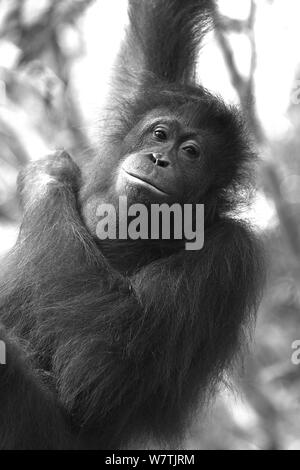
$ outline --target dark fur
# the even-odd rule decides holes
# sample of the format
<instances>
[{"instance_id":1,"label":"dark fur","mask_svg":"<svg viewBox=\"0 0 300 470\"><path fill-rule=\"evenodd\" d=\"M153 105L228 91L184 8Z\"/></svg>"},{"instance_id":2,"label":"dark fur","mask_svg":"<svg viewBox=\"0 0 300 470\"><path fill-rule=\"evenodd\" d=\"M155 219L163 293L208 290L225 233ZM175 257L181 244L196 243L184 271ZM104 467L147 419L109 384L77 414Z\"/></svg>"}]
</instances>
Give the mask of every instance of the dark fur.
<instances>
[{"instance_id":1,"label":"dark fur","mask_svg":"<svg viewBox=\"0 0 300 470\"><path fill-rule=\"evenodd\" d=\"M249 173L248 164L253 157L239 113L193 83L195 58L199 41L208 24L213 5L210 0L130 0L131 26L116 65L109 112L111 127L104 137L99 155L84 174L84 183L79 199L82 206L88 196L97 192L112 201L110 176L115 169L130 130L148 110L159 107L179 112L207 133L209 142L205 171L214 176L205 194L187 195L187 200L206 203L207 221L204 250L191 253L175 246L115 242L100 250L82 223L77 204L76 189L65 176L48 188L46 195L31 205L27 205L18 243L8 259L1 291L0 307L3 326L0 335L8 344L7 366L0 366L0 448L121 448L141 437L171 444L182 437L197 406L209 398L230 366L244 340L243 333L256 312L262 268L259 245L249 226L230 217L240 201L241 189L248 188ZM128 255L126 269L120 264L125 249Z\"/></svg>"}]
</instances>

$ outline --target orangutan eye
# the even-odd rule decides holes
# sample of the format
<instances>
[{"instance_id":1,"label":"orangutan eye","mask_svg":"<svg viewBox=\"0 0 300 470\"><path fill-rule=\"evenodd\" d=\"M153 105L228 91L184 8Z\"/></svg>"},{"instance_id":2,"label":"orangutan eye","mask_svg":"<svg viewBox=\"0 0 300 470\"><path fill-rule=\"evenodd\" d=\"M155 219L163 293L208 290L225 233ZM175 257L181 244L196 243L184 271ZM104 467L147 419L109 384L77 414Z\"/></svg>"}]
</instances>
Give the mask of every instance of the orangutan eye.
<instances>
[{"instance_id":1,"label":"orangutan eye","mask_svg":"<svg viewBox=\"0 0 300 470\"><path fill-rule=\"evenodd\" d=\"M187 156L194 158L198 157L200 155L200 151L199 148L196 144L192 143L185 143L182 147L182 149Z\"/></svg>"},{"instance_id":2,"label":"orangutan eye","mask_svg":"<svg viewBox=\"0 0 300 470\"><path fill-rule=\"evenodd\" d=\"M155 137L156 138L161 141L167 140L168 136L167 137L167 132L164 128L158 127L156 129L155 127L154 133L153 133Z\"/></svg>"}]
</instances>

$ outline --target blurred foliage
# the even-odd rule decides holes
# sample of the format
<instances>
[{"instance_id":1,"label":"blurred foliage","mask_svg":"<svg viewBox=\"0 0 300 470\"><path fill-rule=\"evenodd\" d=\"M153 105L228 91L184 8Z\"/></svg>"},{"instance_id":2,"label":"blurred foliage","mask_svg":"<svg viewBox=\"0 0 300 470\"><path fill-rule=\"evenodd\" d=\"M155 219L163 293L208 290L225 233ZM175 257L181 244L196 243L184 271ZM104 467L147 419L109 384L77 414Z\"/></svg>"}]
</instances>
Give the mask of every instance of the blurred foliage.
<instances>
[{"instance_id":1,"label":"blurred foliage","mask_svg":"<svg viewBox=\"0 0 300 470\"><path fill-rule=\"evenodd\" d=\"M300 204L300 105L292 105L289 111L289 118L293 125L293 130L284 142L265 142L271 150L271 167L275 169L278 185L268 184L266 173L260 172L261 185L267 197L274 202L278 212L278 219L262 234L266 242L268 263L268 278L267 287L260 310L253 349L245 361L243 379L238 382L239 393L222 392L208 416L196 420L186 446L193 449L300 449L300 367L292 364L292 343L300 338L300 253L299 224ZM16 190L17 171L31 159L39 158L53 147L66 147L76 159L89 147L88 138L83 131L80 112L76 107L70 84L71 65L83 54L82 37L79 21L85 10L93 2L86 0L0 0L0 149L0 224L9 231L20 219ZM244 25L235 20L223 18L224 23L223 34L232 29L244 34ZM249 82L242 81L242 102L249 90L253 77L249 77ZM252 109L250 119L252 127L256 129L260 125ZM240 79L230 64L231 74L238 88ZM227 43L222 38L225 54L231 59ZM1 238L2 252L6 248ZM5 233L0 227L0 237Z\"/></svg>"},{"instance_id":2,"label":"blurred foliage","mask_svg":"<svg viewBox=\"0 0 300 470\"><path fill-rule=\"evenodd\" d=\"M0 133L1 137L0 160L0 217L13 221L18 219L19 215L15 189L18 170L30 159L39 158L52 148L67 147L75 158L88 147L87 137L83 132L80 116L69 88L71 65L83 52L81 33L77 21L91 2L87 0L48 0L37 1L27 0L1 0L0 5L0 75Z\"/></svg>"}]
</instances>

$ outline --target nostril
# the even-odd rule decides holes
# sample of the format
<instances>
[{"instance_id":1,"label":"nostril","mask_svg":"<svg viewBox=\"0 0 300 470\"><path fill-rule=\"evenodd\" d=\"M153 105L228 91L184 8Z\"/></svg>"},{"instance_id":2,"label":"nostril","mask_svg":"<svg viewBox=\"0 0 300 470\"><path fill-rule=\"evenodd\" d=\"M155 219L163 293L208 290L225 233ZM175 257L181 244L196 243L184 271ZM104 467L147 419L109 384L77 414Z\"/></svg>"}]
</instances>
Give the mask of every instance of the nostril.
<instances>
[{"instance_id":1,"label":"nostril","mask_svg":"<svg viewBox=\"0 0 300 470\"><path fill-rule=\"evenodd\" d=\"M169 161L157 159L156 161L156 165L158 166L165 167L169 166L170 162L169 164Z\"/></svg>"},{"instance_id":2,"label":"nostril","mask_svg":"<svg viewBox=\"0 0 300 470\"><path fill-rule=\"evenodd\" d=\"M152 153L151 153L147 155L148 157L151 161L151 163L152 161L155 165L157 161L156 154Z\"/></svg>"},{"instance_id":3,"label":"nostril","mask_svg":"<svg viewBox=\"0 0 300 470\"><path fill-rule=\"evenodd\" d=\"M169 166L170 162L166 159L162 159L165 158L163 154L159 153L152 153L152 156L151 161L155 163L156 166L165 167Z\"/></svg>"},{"instance_id":4,"label":"nostril","mask_svg":"<svg viewBox=\"0 0 300 470\"><path fill-rule=\"evenodd\" d=\"M162 154L158 153L152 153L153 158L156 163L158 160L159 159L162 157Z\"/></svg>"},{"instance_id":5,"label":"nostril","mask_svg":"<svg viewBox=\"0 0 300 470\"><path fill-rule=\"evenodd\" d=\"M151 154L147 154L147 156L151 161L154 165L162 167L166 167L170 165L170 163L168 159L162 159L164 158L168 158L163 155L164 154L158 153L149 153Z\"/></svg>"}]
</instances>

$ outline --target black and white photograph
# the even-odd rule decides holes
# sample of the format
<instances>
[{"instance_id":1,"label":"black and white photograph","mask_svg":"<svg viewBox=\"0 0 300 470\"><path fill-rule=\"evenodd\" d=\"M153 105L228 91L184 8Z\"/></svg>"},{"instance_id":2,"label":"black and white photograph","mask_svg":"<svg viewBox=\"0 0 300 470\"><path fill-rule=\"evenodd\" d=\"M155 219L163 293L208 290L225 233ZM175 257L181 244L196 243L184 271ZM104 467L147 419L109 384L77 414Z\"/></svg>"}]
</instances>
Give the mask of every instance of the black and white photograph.
<instances>
[{"instance_id":1,"label":"black and white photograph","mask_svg":"<svg viewBox=\"0 0 300 470\"><path fill-rule=\"evenodd\" d=\"M101 451L103 464L142 468L147 465L194 466L200 462L199 451L300 450L300 1L289 0L0 0L0 451Z\"/></svg>"}]
</instances>

